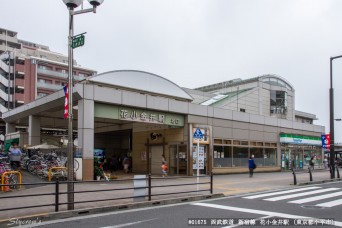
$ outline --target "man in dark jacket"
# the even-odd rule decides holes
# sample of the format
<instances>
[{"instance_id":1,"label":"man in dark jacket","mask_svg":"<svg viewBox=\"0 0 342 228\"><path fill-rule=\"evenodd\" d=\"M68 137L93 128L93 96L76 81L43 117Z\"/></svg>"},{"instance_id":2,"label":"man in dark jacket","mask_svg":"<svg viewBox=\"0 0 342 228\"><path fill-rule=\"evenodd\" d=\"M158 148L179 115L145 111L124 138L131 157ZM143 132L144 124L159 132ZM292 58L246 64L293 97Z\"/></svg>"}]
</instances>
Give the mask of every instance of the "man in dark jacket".
<instances>
[{"instance_id":1,"label":"man in dark jacket","mask_svg":"<svg viewBox=\"0 0 342 228\"><path fill-rule=\"evenodd\" d=\"M250 177L253 177L253 172L256 167L254 160L253 161L254 156L253 155L251 156L250 157L248 161L249 173Z\"/></svg>"}]
</instances>

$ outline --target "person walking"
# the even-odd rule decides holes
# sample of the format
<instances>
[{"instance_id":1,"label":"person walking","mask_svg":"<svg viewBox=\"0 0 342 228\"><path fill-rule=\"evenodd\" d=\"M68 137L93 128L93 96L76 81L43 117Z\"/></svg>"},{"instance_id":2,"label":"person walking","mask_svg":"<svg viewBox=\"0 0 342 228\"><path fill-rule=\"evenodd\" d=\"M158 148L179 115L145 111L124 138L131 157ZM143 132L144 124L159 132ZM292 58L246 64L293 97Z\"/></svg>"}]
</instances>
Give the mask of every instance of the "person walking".
<instances>
[{"instance_id":1,"label":"person walking","mask_svg":"<svg viewBox=\"0 0 342 228\"><path fill-rule=\"evenodd\" d=\"M161 157L162 164L165 163L166 163L166 159L164 154L162 154Z\"/></svg>"},{"instance_id":2,"label":"person walking","mask_svg":"<svg viewBox=\"0 0 342 228\"><path fill-rule=\"evenodd\" d=\"M168 176L167 175L167 167L166 162L162 162L162 167L161 165L162 169L162 177Z\"/></svg>"},{"instance_id":3,"label":"person walking","mask_svg":"<svg viewBox=\"0 0 342 228\"><path fill-rule=\"evenodd\" d=\"M249 172L249 177L253 177L254 170L256 167L256 165L254 161L254 155L251 155L249 158L248 162Z\"/></svg>"},{"instance_id":4,"label":"person walking","mask_svg":"<svg viewBox=\"0 0 342 228\"><path fill-rule=\"evenodd\" d=\"M310 163L309 163L311 171L315 170L314 169L315 161L315 156L312 156L310 160Z\"/></svg>"},{"instance_id":5,"label":"person walking","mask_svg":"<svg viewBox=\"0 0 342 228\"><path fill-rule=\"evenodd\" d=\"M124 171L124 173L128 173L129 171L129 159L127 155L125 155L125 156L122 163L123 163Z\"/></svg>"},{"instance_id":6,"label":"person walking","mask_svg":"<svg viewBox=\"0 0 342 228\"><path fill-rule=\"evenodd\" d=\"M21 156L22 154L21 150L18 148L16 143L14 143L12 147L9 150L9 152L10 164L14 171L15 170L20 169Z\"/></svg>"}]
</instances>

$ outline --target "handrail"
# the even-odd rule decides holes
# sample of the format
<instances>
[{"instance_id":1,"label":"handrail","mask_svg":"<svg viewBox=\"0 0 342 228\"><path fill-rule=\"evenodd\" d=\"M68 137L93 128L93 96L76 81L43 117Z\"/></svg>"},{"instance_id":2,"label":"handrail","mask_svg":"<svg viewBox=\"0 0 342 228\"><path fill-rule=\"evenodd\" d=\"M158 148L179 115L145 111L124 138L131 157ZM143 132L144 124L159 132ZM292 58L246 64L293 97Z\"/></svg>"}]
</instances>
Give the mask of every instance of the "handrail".
<instances>
[{"instance_id":1,"label":"handrail","mask_svg":"<svg viewBox=\"0 0 342 228\"><path fill-rule=\"evenodd\" d=\"M134 190L143 189L147 192L141 196L137 196L134 194L128 195L124 194L120 197L115 198L99 199L89 199L81 201L73 202L71 203L76 204L81 204L85 203L116 200L133 199L139 198L143 197L145 200L150 201L152 200L152 196L158 196L180 194L198 192L202 192L209 191L211 195L213 192L213 175L211 172L210 176L198 176L201 178L209 178L211 181L204 181L199 183L190 181L191 183L181 181L178 183L172 182L164 185L160 185L158 180L161 179L166 180L179 179L179 177L175 177L157 178L159 177L152 178L150 173L146 178L135 178L129 179L131 181L138 180L146 180L146 186L141 186L129 187L125 186L125 183L128 179L114 180L106 181L104 183L116 183L120 180L124 185L122 188L110 188L112 189L103 188L92 190L88 189L69 192L65 191L61 191L60 186L71 182L75 184L94 183L99 183L99 181L59 181L58 176L55 182L45 182L45 184L54 184L55 186L51 192L43 193L20 195L21 198L26 197L30 197L43 196L49 195L54 196L54 203L49 204L33 205L16 205L16 207L0 209L0 211L11 210L16 210L28 208L35 208L40 207L53 206L56 213L60 210L59 206L62 205L71 204L68 202L64 202L60 200L61 196L70 193L80 194L84 193L99 192L106 192L110 191L114 192L119 191L127 192L127 190ZM194 190L193 188L183 189L176 189L176 187L189 186L191 185L204 185L209 186L208 188L204 187L199 190ZM159 191L152 194L152 190L157 188L164 189L169 186L168 191L163 190L162 192ZM58 168L61 169L66 167L52 167L49 171L49 181L51 181L51 171ZM9 196L0 196L0 200L1 199L15 198L19 196L13 195ZM20 175L20 184L15 185L36 185L36 183L31 184L27 183L21 184L21 173ZM183 177L188 179L191 178L193 179L198 177L193 175L192 177ZM8 186L2 182L1 187ZM153 186L152 179L157 181ZM11 171L14 173L20 173L15 171Z\"/></svg>"}]
</instances>

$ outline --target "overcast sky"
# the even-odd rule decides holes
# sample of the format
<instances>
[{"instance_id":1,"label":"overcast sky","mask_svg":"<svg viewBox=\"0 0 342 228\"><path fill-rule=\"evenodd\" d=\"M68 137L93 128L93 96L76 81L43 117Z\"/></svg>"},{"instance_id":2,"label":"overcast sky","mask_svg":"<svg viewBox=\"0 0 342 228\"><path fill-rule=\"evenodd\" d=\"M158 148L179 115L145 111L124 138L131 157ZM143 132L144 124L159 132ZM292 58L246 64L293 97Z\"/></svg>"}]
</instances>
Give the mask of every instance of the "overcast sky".
<instances>
[{"instance_id":1,"label":"overcast sky","mask_svg":"<svg viewBox=\"0 0 342 228\"><path fill-rule=\"evenodd\" d=\"M124 69L142 70L160 75L172 81L181 87L194 88L237 78L246 79L266 74L275 74L288 80L296 90L295 110L316 114L318 119L315 124L326 126L326 133L329 133L329 90L330 84L329 71L329 57L342 55L342 0L105 0L95 14L90 13L75 16L75 34L87 32L85 46L75 49L73 54L79 65L102 72ZM18 38L46 45L53 51L67 55L68 17L68 10L61 0L1 0L1 14L0 27L18 32ZM335 118L342 118L342 58L334 60L333 83L335 94ZM342 142L342 122L335 122L335 142ZM90 5L85 1L84 8Z\"/></svg>"}]
</instances>

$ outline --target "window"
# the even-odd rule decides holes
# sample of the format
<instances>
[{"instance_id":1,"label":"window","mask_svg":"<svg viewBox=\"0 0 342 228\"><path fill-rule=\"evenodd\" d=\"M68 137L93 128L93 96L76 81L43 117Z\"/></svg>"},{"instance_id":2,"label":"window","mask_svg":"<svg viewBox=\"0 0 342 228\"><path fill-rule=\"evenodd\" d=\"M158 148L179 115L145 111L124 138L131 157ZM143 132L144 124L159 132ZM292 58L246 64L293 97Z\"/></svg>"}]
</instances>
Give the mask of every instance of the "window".
<instances>
[{"instance_id":1,"label":"window","mask_svg":"<svg viewBox=\"0 0 342 228\"><path fill-rule=\"evenodd\" d=\"M247 167L248 163L248 150L250 150L246 147L233 147L233 166L235 167L239 167L244 166L242 167Z\"/></svg>"},{"instance_id":2,"label":"window","mask_svg":"<svg viewBox=\"0 0 342 228\"><path fill-rule=\"evenodd\" d=\"M214 167L232 167L232 150L231 146L214 146Z\"/></svg>"},{"instance_id":3,"label":"window","mask_svg":"<svg viewBox=\"0 0 342 228\"><path fill-rule=\"evenodd\" d=\"M271 90L270 93L270 113L277 114L286 114L287 108L287 92L283 91L277 91Z\"/></svg>"}]
</instances>

